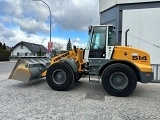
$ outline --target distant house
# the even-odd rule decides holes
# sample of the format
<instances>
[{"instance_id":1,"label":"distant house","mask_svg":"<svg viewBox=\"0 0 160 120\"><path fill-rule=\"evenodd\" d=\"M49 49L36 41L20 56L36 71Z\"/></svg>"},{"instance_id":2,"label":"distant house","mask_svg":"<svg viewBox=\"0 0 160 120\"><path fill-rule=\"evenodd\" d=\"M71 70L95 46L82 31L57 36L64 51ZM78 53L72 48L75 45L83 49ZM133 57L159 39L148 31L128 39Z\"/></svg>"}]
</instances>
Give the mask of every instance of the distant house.
<instances>
[{"instance_id":1,"label":"distant house","mask_svg":"<svg viewBox=\"0 0 160 120\"><path fill-rule=\"evenodd\" d=\"M8 46L6 46L6 50L10 51L12 49Z\"/></svg>"},{"instance_id":2,"label":"distant house","mask_svg":"<svg viewBox=\"0 0 160 120\"><path fill-rule=\"evenodd\" d=\"M43 56L46 56L47 52L47 48L42 45L38 44L32 43L22 41L20 42L13 47L12 50L12 54L11 52L12 56L18 56L16 57L23 56L38 56L38 52L39 52L41 48L41 52Z\"/></svg>"}]
</instances>

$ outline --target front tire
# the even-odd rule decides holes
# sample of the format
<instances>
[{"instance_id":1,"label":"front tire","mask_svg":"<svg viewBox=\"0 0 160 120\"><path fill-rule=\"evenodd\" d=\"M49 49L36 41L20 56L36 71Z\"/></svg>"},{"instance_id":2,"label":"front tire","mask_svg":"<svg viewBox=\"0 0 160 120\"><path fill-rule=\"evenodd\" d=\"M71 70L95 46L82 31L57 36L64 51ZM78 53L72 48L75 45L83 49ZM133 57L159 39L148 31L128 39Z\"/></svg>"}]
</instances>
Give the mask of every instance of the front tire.
<instances>
[{"instance_id":1,"label":"front tire","mask_svg":"<svg viewBox=\"0 0 160 120\"><path fill-rule=\"evenodd\" d=\"M137 83L137 78L135 72L128 66L123 64L117 63L112 65L111 65L104 70L102 74L102 84L104 88L110 95L122 97L128 96L135 90Z\"/></svg>"},{"instance_id":2,"label":"front tire","mask_svg":"<svg viewBox=\"0 0 160 120\"><path fill-rule=\"evenodd\" d=\"M74 76L76 76L75 82L77 82L81 79L82 75L81 73L78 73Z\"/></svg>"},{"instance_id":3,"label":"front tire","mask_svg":"<svg viewBox=\"0 0 160 120\"><path fill-rule=\"evenodd\" d=\"M60 91L65 91L69 89L73 84L75 80L75 76L73 70L67 63L59 62L57 63L56 63L50 66L48 70L47 69L46 79L48 84L52 89Z\"/></svg>"}]
</instances>

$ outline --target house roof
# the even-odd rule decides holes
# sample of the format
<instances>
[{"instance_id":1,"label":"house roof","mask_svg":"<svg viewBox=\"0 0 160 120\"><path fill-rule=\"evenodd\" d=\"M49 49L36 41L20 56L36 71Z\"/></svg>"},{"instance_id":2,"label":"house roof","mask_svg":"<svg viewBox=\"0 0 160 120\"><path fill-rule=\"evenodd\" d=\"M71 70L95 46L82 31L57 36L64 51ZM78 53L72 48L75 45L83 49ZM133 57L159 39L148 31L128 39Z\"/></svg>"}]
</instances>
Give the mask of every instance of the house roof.
<instances>
[{"instance_id":1,"label":"house roof","mask_svg":"<svg viewBox=\"0 0 160 120\"><path fill-rule=\"evenodd\" d=\"M12 49L8 46L6 46L6 50L10 51Z\"/></svg>"},{"instance_id":2,"label":"house roof","mask_svg":"<svg viewBox=\"0 0 160 120\"><path fill-rule=\"evenodd\" d=\"M35 52L39 52L40 49L40 47L43 53L47 53L47 48L42 45L38 44L32 43L22 41L18 43L13 47L15 48L20 45L23 45L27 47L30 51Z\"/></svg>"}]
</instances>

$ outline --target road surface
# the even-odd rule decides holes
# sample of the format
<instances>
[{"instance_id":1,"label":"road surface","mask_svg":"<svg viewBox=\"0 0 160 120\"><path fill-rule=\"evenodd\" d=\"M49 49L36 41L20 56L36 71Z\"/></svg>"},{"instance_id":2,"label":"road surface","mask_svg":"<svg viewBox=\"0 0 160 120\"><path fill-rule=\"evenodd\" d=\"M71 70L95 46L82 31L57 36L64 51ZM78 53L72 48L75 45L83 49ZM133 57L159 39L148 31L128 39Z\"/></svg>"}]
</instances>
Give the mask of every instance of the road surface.
<instances>
[{"instance_id":1,"label":"road surface","mask_svg":"<svg viewBox=\"0 0 160 120\"><path fill-rule=\"evenodd\" d=\"M4 76L0 78L0 119L3 120L160 120L160 83L154 83L144 84L138 83L136 90L130 96L126 97L118 97L110 96L103 88L101 83L89 83L87 78L81 78L79 82L76 82L73 88L67 91L55 91L50 88L47 83L45 79L38 80L34 82L28 83L23 83L19 81L11 80L7 80L8 75L13 67L15 63L0 63L0 74Z\"/></svg>"},{"instance_id":2,"label":"road surface","mask_svg":"<svg viewBox=\"0 0 160 120\"><path fill-rule=\"evenodd\" d=\"M17 61L9 61L5 62L0 62L0 80L7 79L8 79L9 76L16 62Z\"/></svg>"}]
</instances>

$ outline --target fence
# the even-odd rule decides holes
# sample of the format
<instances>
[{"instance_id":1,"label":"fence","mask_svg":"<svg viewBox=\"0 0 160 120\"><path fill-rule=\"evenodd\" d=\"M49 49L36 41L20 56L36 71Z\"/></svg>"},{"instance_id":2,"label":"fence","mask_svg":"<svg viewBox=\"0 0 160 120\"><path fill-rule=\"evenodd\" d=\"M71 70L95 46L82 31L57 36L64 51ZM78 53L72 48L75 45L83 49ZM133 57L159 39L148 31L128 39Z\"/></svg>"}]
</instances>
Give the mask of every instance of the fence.
<instances>
[{"instance_id":1,"label":"fence","mask_svg":"<svg viewBox=\"0 0 160 120\"><path fill-rule=\"evenodd\" d=\"M154 74L154 80L159 81L160 83L160 64L152 64L152 66Z\"/></svg>"}]
</instances>

